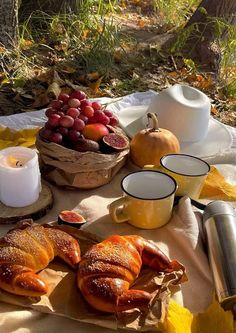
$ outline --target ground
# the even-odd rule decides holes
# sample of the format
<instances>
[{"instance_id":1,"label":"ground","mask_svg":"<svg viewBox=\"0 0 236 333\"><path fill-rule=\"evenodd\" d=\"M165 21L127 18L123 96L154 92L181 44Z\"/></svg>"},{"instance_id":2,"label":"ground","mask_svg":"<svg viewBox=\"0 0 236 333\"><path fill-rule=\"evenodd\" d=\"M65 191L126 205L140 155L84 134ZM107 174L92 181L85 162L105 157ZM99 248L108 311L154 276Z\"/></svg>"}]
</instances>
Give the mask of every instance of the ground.
<instances>
[{"instance_id":1,"label":"ground","mask_svg":"<svg viewBox=\"0 0 236 333\"><path fill-rule=\"evenodd\" d=\"M236 96L227 96L226 91L225 74L230 75L231 67L227 67L227 73L222 73L221 77L216 79L213 73L199 70L191 61L180 56L174 56L162 51L162 46L174 36L175 32L172 24L163 26L160 18L152 14L146 0L147 5L142 7L142 11L132 7L127 8L118 16L113 17L120 29L120 34L124 36L126 41L121 49L116 49L114 66L104 75L92 69L86 73L80 68L76 68L72 62L65 61L58 53L46 49L26 50L25 54L32 56L32 52L36 52L34 56L37 57L38 63L33 69L33 76L27 80L18 79L13 82L5 78L4 73L0 74L1 85L0 90L0 115L5 115L36 110L47 106L51 99L55 97L59 90L65 91L78 87L86 91L91 97L102 96L116 97L139 91L145 91L151 89L158 91L176 83L188 84L205 92L212 100L212 116L226 124L236 127ZM5 57L1 58L7 62Z\"/></svg>"}]
</instances>

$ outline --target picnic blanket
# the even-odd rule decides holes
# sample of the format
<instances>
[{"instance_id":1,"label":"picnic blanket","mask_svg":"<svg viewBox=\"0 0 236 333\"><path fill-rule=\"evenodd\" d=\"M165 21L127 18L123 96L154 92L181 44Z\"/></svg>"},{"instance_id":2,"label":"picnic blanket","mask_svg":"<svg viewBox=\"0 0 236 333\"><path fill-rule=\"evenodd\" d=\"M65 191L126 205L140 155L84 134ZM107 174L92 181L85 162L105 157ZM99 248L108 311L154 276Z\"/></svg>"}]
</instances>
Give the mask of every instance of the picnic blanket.
<instances>
[{"instance_id":1,"label":"picnic blanket","mask_svg":"<svg viewBox=\"0 0 236 333\"><path fill-rule=\"evenodd\" d=\"M113 234L137 234L157 242L161 249L171 258L176 258L185 265L189 279L174 296L175 300L186 307L194 313L204 311L212 301L214 286L207 256L204 248L202 227L201 222L202 212L192 207L189 198L183 197L179 204L174 210L171 221L164 227L154 230L145 230L137 229L127 223L116 224L109 218L107 207L112 201L121 196L120 181L127 173L132 171L133 166L129 162L109 184L93 190L78 190L70 191L51 185L54 196L54 205L52 211L36 222L43 223L56 220L60 211L79 208L88 221L84 229L103 237ZM86 332L107 333L115 332L109 329L75 321L67 318L41 313L0 302L0 324L1 332L8 333L44 332L46 331L63 333L69 331L79 333ZM6 126L17 129L41 126L45 122L44 110L6 117L0 117L0 124ZM211 164L226 164L231 166L236 163L236 130L229 128L234 138L231 149L206 160ZM154 92L147 92L126 96L122 102L124 106L131 97L139 103L147 104ZM229 167L225 175L229 183L235 183L234 174ZM0 234L2 235L10 228L6 226L0 226Z\"/></svg>"}]
</instances>

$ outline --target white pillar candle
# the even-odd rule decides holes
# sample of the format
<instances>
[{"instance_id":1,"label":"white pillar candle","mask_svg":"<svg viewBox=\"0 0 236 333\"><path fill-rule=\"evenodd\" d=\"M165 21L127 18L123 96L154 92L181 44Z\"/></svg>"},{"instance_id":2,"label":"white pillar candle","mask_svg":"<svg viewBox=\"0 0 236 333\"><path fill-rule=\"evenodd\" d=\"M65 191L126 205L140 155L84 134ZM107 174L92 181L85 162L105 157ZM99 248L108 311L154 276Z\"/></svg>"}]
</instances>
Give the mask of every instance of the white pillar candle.
<instances>
[{"instance_id":1,"label":"white pillar candle","mask_svg":"<svg viewBox=\"0 0 236 333\"><path fill-rule=\"evenodd\" d=\"M11 207L24 207L29 205L37 201L41 190L41 180L37 153L33 150L29 148L21 147L10 147L0 151L0 201L4 204Z\"/></svg>"}]
</instances>

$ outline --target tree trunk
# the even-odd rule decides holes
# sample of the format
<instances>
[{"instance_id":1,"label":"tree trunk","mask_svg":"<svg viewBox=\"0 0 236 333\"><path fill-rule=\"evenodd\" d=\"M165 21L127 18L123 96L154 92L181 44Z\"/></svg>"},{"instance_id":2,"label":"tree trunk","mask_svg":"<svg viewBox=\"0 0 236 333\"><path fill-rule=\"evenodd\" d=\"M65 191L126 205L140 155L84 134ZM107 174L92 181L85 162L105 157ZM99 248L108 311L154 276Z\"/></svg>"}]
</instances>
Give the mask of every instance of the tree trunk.
<instances>
[{"instance_id":1,"label":"tree trunk","mask_svg":"<svg viewBox=\"0 0 236 333\"><path fill-rule=\"evenodd\" d=\"M6 48L11 47L9 48L16 47L18 44L18 0L0 0L0 43L2 43Z\"/></svg>"},{"instance_id":2,"label":"tree trunk","mask_svg":"<svg viewBox=\"0 0 236 333\"><path fill-rule=\"evenodd\" d=\"M219 40L222 38L226 38L228 29L227 28L220 30L218 29L220 21L224 20L224 22L230 25L236 25L236 0L203 0L196 11L190 19L184 29L184 30L193 28L191 33L188 39L185 54L187 54L193 59L199 62L200 64L205 65L216 73L220 70L221 52L219 45Z\"/></svg>"}]
</instances>

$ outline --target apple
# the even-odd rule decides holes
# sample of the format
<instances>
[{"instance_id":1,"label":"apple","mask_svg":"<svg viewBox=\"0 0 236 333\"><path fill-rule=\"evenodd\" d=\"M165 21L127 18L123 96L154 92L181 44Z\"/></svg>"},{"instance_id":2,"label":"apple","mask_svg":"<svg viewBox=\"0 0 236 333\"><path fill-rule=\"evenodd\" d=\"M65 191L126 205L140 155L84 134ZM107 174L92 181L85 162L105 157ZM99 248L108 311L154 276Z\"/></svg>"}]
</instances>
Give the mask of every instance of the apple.
<instances>
[{"instance_id":1,"label":"apple","mask_svg":"<svg viewBox=\"0 0 236 333\"><path fill-rule=\"evenodd\" d=\"M82 134L83 134L85 138L90 139L95 141L99 141L104 136L109 134L109 132L108 128L104 125L100 123L95 123L93 124L89 124L85 125L84 129L82 130Z\"/></svg>"}]
</instances>

